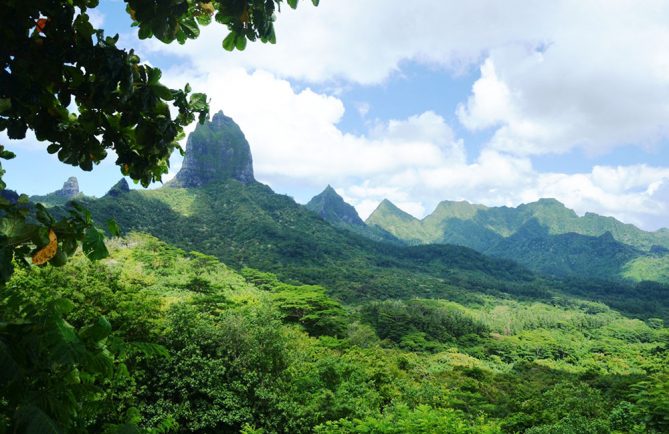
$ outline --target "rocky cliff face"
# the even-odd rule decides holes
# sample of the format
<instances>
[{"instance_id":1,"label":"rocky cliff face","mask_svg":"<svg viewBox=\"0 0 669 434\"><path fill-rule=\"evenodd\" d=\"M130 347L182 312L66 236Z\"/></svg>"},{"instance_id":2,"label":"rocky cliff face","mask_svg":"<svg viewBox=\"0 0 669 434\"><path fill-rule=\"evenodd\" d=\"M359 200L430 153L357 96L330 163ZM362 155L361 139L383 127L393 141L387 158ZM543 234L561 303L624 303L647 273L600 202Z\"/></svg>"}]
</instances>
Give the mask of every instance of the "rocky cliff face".
<instances>
[{"instance_id":1,"label":"rocky cliff face","mask_svg":"<svg viewBox=\"0 0 669 434\"><path fill-rule=\"evenodd\" d=\"M78 181L76 177L69 177L61 189L54 192L55 195L65 198L69 199L74 197L80 193L79 188Z\"/></svg>"},{"instance_id":2,"label":"rocky cliff face","mask_svg":"<svg viewBox=\"0 0 669 434\"><path fill-rule=\"evenodd\" d=\"M221 112L217 112L211 120L202 125L198 125L193 133L188 137L185 156L182 167L173 181L168 184L173 187L199 187L215 181L230 179L235 179L245 184L249 184L255 181L253 172L252 159L249 145L238 125L230 118L226 116Z\"/></svg>"}]
</instances>

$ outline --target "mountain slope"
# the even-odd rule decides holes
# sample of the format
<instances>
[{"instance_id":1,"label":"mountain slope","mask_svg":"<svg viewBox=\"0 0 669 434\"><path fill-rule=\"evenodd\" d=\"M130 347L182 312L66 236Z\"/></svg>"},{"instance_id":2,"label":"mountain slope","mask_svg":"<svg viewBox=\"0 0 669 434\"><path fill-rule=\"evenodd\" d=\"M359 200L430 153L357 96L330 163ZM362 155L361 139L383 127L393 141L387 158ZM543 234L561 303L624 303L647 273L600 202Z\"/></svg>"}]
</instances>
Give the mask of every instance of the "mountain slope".
<instances>
[{"instance_id":1,"label":"mountain slope","mask_svg":"<svg viewBox=\"0 0 669 434\"><path fill-rule=\"evenodd\" d=\"M306 208L316 213L325 220L335 225L340 224L348 226L355 226L362 227L366 225L358 215L354 207L344 201L342 197L329 185L321 193L315 196L306 204Z\"/></svg>"},{"instance_id":2,"label":"mountain slope","mask_svg":"<svg viewBox=\"0 0 669 434\"><path fill-rule=\"evenodd\" d=\"M371 227L386 231L396 237L410 244L420 244L430 237L427 231L421 226L421 221L400 209L387 199L384 199L366 220L366 224Z\"/></svg>"},{"instance_id":3,"label":"mountain slope","mask_svg":"<svg viewBox=\"0 0 669 434\"><path fill-rule=\"evenodd\" d=\"M668 230L646 232L631 225L622 223L613 218L590 213L580 217L555 199L541 199L536 202L521 205L515 208L503 207L487 207L466 202L441 202L433 213L421 220L408 216L397 218L403 212L388 202L368 218L367 223L388 231L399 238L415 244L438 243L448 243L466 246L484 253L517 261L535 271L548 274L562 276L596 277L606 279L634 278L636 280L657 279L657 273L652 273L650 267L637 265L631 273L631 260L639 264L648 262L647 257L657 257L657 251L665 249L669 242ZM662 263L669 259L668 255L658 261Z\"/></svg>"},{"instance_id":4,"label":"mountain slope","mask_svg":"<svg viewBox=\"0 0 669 434\"><path fill-rule=\"evenodd\" d=\"M192 189L171 188L143 191L133 191L117 197L105 197L85 203L99 222L114 217L125 231L144 231L188 250L196 249L215 256L229 264L240 268L247 266L277 273L283 278L326 285L347 300L373 298L449 295L459 299L477 297L482 293L541 294L542 290L531 273L511 261L489 258L468 248L447 245L435 246L403 247L377 242L334 227L287 196L275 194L270 188L259 183L245 185L235 180L227 180ZM465 289L475 290L475 295Z\"/></svg>"},{"instance_id":5,"label":"mountain slope","mask_svg":"<svg viewBox=\"0 0 669 434\"><path fill-rule=\"evenodd\" d=\"M198 250L217 257L237 269L247 267L274 272L284 281L323 285L334 295L345 301L356 302L373 299L426 297L445 298L470 304L485 304L491 295L504 298L554 300L575 295L603 301L614 307L642 316L650 315L668 317L669 290L660 285L649 291L633 285L607 282L602 284L588 280L560 281L541 278L514 262L486 256L466 247L445 244L409 247L374 241L331 224L287 196L276 194L268 187L241 175L247 174L251 161L250 149L228 139L228 133L240 132L229 117L220 122L221 114L201 130L212 132L207 137L221 137L202 146L188 146L186 152L190 163L179 172L177 178L192 180L197 187L181 188L177 182L156 190L128 191L122 184L100 199L84 200L98 223L114 217L124 232L133 231L147 232L186 250ZM421 224L386 201L380 205L377 215L387 215L397 223ZM507 208L498 219L510 227L516 221ZM211 168L212 164L222 171L211 180L209 168L201 173L193 167ZM215 154L222 158L212 163L210 156Z\"/></svg>"}]
</instances>

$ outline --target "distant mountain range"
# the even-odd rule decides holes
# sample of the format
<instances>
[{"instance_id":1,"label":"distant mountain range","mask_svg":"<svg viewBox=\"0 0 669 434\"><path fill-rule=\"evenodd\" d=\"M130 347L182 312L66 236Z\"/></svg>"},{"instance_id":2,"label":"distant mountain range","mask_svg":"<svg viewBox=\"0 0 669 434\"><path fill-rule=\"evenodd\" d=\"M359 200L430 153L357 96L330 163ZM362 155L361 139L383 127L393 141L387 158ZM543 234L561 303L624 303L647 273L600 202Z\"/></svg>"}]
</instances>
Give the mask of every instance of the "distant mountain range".
<instances>
[{"instance_id":1,"label":"distant mountain range","mask_svg":"<svg viewBox=\"0 0 669 434\"><path fill-rule=\"evenodd\" d=\"M365 222L369 227L382 229L411 245L441 243L462 245L490 255L515 260L533 270L546 274L561 276L582 276L609 279L616 278L647 279L669 282L669 230L663 229L653 232L644 231L630 224L623 223L613 218L587 213L581 217L555 199L540 199L539 201L514 207L488 207L463 201L442 201L433 213L420 220L406 213L387 200L383 201Z\"/></svg>"},{"instance_id":2,"label":"distant mountain range","mask_svg":"<svg viewBox=\"0 0 669 434\"><path fill-rule=\"evenodd\" d=\"M72 197L80 198L100 223L114 217L124 231L147 232L186 250L197 250L215 256L234 268L250 267L277 273L284 281L322 284L344 301L391 298L438 297L484 304L487 295L549 300L571 294L603 301L622 310L669 315L669 300L657 296L665 289L652 289L624 282L602 284L591 279L621 279L621 272L640 281L655 273L655 280L664 282L666 275L661 270L668 258L669 232L649 233L611 219L590 214L580 218L557 201L548 199L515 208L490 208L465 202L444 202L427 218L419 220L402 211L386 199L366 221L329 186L306 205L299 205L287 196L277 194L254 179L249 145L240 129L230 118L218 112L211 121L198 126L188 141L185 162L175 180L156 190L130 190L123 179L101 199L87 198L77 191ZM535 274L527 268L549 275L577 277L569 282ZM58 196L53 205L62 205L61 193L32 198L42 201Z\"/></svg>"}]
</instances>

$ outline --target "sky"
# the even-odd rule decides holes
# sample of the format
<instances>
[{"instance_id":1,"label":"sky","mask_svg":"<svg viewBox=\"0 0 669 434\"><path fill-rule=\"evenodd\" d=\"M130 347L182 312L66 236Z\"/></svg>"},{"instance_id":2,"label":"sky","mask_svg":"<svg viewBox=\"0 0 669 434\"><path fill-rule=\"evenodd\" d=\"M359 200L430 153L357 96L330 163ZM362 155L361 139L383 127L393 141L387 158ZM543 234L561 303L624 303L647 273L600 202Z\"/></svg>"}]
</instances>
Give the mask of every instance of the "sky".
<instances>
[{"instance_id":1,"label":"sky","mask_svg":"<svg viewBox=\"0 0 669 434\"><path fill-rule=\"evenodd\" d=\"M669 224L669 1L578 0L545 2L481 0L322 0L317 8L302 0L296 11L284 6L276 21L277 45L249 44L244 52L225 52L220 45L228 30L215 23L203 29L200 38L183 45L138 40L120 0L103 0L91 17L110 34L119 33L121 46L135 49L143 60L163 70L163 83L180 88L188 81L194 90L207 93L213 113L221 109L239 124L251 145L256 178L303 204L330 183L365 219L385 197L419 219L430 213L440 200L465 200L490 206L513 206L553 196L580 214L594 211L652 231ZM22 141L10 141L7 146L19 156L5 164L8 187L29 194L43 194L59 188L68 176L77 176L83 192L101 197L122 176L110 158L88 173L64 164L46 153L46 145L30 137ZM181 159L177 154L171 160L170 178L180 169Z\"/></svg>"}]
</instances>

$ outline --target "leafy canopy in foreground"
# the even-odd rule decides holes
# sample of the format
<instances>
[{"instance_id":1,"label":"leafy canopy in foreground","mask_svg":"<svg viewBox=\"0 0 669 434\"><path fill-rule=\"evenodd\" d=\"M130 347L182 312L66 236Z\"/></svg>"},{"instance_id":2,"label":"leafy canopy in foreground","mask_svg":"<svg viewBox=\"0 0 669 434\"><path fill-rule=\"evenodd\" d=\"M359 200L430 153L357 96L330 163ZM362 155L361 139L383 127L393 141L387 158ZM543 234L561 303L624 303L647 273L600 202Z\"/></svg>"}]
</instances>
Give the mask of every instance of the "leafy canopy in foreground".
<instances>
[{"instance_id":1,"label":"leafy canopy in foreground","mask_svg":"<svg viewBox=\"0 0 669 434\"><path fill-rule=\"evenodd\" d=\"M109 36L92 25L88 11L98 6L98 0L37 0L28 2L20 0L0 0L0 132L5 132L9 139L23 139L30 129L38 140L48 142L47 151L58 156L60 161L89 171L112 152L122 173L146 186L160 179L169 170L169 158L175 149L183 152L178 142L183 138L183 128L198 118L202 123L209 111L206 95L192 92L188 83L181 89L170 89L161 83L161 71L142 62L133 50L124 50L117 46L118 36ZM274 14L283 0L126 0L126 9L141 39L155 37L165 43L198 38L201 27L215 21L226 26L231 31L222 43L226 50L245 49L247 40L275 43ZM50 243L49 230L54 230L58 254L40 256L55 265L62 263L72 252L71 245L88 239L96 248L87 250L94 257L104 256L105 252L90 221L83 215L73 231L62 230L44 209L28 209L14 197L3 195L0 199L0 284L11 276L13 259L36 254ZM0 159L13 159L15 155L0 144ZM2 179L4 172L0 166L0 190L7 188ZM286 0L290 7L295 8L298 0Z\"/></svg>"}]
</instances>

